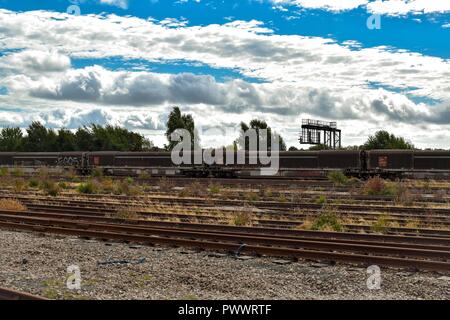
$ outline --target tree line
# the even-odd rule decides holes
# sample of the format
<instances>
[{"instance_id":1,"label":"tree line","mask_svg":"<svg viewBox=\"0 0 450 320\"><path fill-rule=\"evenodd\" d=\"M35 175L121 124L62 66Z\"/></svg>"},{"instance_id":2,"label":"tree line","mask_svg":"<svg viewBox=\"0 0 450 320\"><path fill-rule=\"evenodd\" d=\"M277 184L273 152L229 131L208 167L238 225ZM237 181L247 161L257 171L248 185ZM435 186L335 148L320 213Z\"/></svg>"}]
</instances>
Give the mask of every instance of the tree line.
<instances>
[{"instance_id":1,"label":"tree line","mask_svg":"<svg viewBox=\"0 0 450 320\"><path fill-rule=\"evenodd\" d=\"M111 125L103 126L93 124L89 126L85 126L80 128L75 132L65 129L60 129L56 131L45 127L39 122L33 122L26 130L25 136L20 128L3 128L0 133L0 151L5 152L60 152L83 151L149 151L154 149L153 144L143 136L120 127Z\"/></svg>"},{"instance_id":2,"label":"tree line","mask_svg":"<svg viewBox=\"0 0 450 320\"><path fill-rule=\"evenodd\" d=\"M107 125L103 126L93 124L79 128L74 132L67 129L52 130L47 128L37 121L32 123L26 130L26 135L19 127L13 128L3 128L0 132L0 152L59 152L82 151L128 151L132 152L147 151L170 151L178 144L170 139L171 134L178 129L186 129L191 135L192 147L201 145L196 131L194 118L189 114L183 114L179 107L174 107L168 118L166 136L169 143L162 149L155 147L152 142L142 135L118 126ZM369 137L366 143L360 146L352 146L341 149L348 150L398 149L414 149L414 145L402 138L385 131L380 131ZM258 138L261 130L267 130L267 145L270 149L272 134L279 138L279 150L284 152L287 148L284 139L277 133L263 120L254 119L248 124L241 121L240 128L240 134L230 146L223 146L227 148L249 150L249 142L244 135L248 130L255 129ZM328 148L324 145L310 147L309 150L324 150ZM300 150L295 147L290 147L289 151Z\"/></svg>"}]
</instances>

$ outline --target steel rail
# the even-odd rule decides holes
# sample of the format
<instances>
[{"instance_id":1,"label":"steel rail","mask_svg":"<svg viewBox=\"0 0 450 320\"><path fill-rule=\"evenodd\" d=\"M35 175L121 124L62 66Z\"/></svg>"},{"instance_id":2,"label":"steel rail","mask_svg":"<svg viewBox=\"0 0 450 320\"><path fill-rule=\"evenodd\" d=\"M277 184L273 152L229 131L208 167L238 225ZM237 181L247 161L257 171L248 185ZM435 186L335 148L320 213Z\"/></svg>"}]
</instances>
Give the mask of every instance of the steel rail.
<instances>
[{"instance_id":1,"label":"steel rail","mask_svg":"<svg viewBox=\"0 0 450 320\"><path fill-rule=\"evenodd\" d=\"M439 271L450 272L450 263L445 261L438 261L422 260L399 257L391 257L362 254L334 252L329 250L319 251L308 249L286 248L282 247L264 246L251 244L244 247L244 252L250 254L289 257L304 259L323 260L339 262L365 264L376 264L381 266L411 268L419 270ZM71 227L61 227L37 225L1 221L0 226L4 228L20 230L38 231L38 232L81 236L99 239L117 240L148 244L158 244L174 246L188 247L235 252L238 248L242 246L241 242L232 243L188 238L184 239L176 238L172 238L168 236L162 237L151 235L143 235L105 231L94 231Z\"/></svg>"}]
</instances>

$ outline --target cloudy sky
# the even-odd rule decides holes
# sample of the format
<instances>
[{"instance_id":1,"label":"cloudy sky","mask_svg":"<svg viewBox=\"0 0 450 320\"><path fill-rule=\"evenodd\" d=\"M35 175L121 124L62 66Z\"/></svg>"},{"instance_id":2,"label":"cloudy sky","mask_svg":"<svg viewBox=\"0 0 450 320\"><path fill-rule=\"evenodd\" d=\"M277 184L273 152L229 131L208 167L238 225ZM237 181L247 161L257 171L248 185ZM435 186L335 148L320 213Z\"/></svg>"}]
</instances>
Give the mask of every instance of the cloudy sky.
<instances>
[{"instance_id":1,"label":"cloudy sky","mask_svg":"<svg viewBox=\"0 0 450 320\"><path fill-rule=\"evenodd\" d=\"M450 0L244 0L240 1L184 0L0 0L0 127L15 126L25 127L36 119L53 128L75 128L88 123L118 124L142 133L161 146L165 143L164 133L166 120L172 106L176 105L194 115L204 147L230 144L235 137L233 131L240 121L262 118L283 135L289 146L297 146L301 119L308 118L336 121L343 130L344 145L362 144L368 135L382 128L404 136L419 147L450 147Z\"/></svg>"}]
</instances>

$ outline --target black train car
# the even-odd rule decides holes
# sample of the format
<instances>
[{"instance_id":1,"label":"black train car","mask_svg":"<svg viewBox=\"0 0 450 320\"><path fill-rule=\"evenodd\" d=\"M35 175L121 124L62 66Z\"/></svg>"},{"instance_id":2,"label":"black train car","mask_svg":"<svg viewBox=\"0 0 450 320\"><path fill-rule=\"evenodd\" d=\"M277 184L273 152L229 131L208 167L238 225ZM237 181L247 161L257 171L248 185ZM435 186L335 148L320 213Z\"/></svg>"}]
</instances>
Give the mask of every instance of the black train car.
<instances>
[{"instance_id":1,"label":"black train car","mask_svg":"<svg viewBox=\"0 0 450 320\"><path fill-rule=\"evenodd\" d=\"M28 153L15 153L12 157L12 166L35 167L47 166L50 167L81 167L83 160L83 152L64 152L60 153L56 152L30 152Z\"/></svg>"},{"instance_id":2,"label":"black train car","mask_svg":"<svg viewBox=\"0 0 450 320\"><path fill-rule=\"evenodd\" d=\"M322 169L329 170L338 170L359 171L361 168L361 151L320 151L318 161L318 167Z\"/></svg>"},{"instance_id":3,"label":"black train car","mask_svg":"<svg viewBox=\"0 0 450 320\"><path fill-rule=\"evenodd\" d=\"M387 173L392 172L397 172L410 171L414 168L414 164L413 157L414 151L410 150L373 150L367 152L367 169L372 172L382 171Z\"/></svg>"},{"instance_id":4,"label":"black train car","mask_svg":"<svg viewBox=\"0 0 450 320\"><path fill-rule=\"evenodd\" d=\"M280 169L317 169L319 166L319 152L311 151L296 151L294 152L280 152Z\"/></svg>"},{"instance_id":5,"label":"black train car","mask_svg":"<svg viewBox=\"0 0 450 320\"><path fill-rule=\"evenodd\" d=\"M415 151L413 156L414 166L414 171L450 171L450 151Z\"/></svg>"},{"instance_id":6,"label":"black train car","mask_svg":"<svg viewBox=\"0 0 450 320\"><path fill-rule=\"evenodd\" d=\"M13 165L13 161L14 155L17 153L13 152L1 152L0 155L0 166L11 166Z\"/></svg>"}]
</instances>

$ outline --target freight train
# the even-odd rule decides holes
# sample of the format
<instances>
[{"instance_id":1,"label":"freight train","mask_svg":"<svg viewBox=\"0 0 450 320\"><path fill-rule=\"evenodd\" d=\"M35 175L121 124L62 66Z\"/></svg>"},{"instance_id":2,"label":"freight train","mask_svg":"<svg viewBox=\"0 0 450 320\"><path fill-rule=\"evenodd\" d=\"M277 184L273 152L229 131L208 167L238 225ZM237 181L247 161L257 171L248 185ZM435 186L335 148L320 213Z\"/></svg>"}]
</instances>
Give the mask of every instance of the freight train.
<instances>
[{"instance_id":1,"label":"freight train","mask_svg":"<svg viewBox=\"0 0 450 320\"><path fill-rule=\"evenodd\" d=\"M249 152L245 153L245 163L237 164L220 164L227 163L226 152L223 153L224 161L219 161L215 164L185 164L175 165L172 160L170 152L74 152L52 153L34 153L2 152L0 156L0 167L20 167L27 171L32 171L44 166L56 170L75 170L81 174L89 174L93 169L100 170L106 175L139 175L145 173L152 176L178 176L234 178L261 175L261 169L268 166L262 164L256 156ZM375 150L371 151L308 151L280 152L277 176L288 177L323 176L329 171L339 170L350 176L355 176L361 178L377 175L388 178L399 177L410 175L417 177L450 177L450 151ZM238 163L236 152L232 153L232 163ZM192 160L196 156L191 154Z\"/></svg>"}]
</instances>

